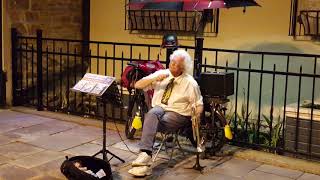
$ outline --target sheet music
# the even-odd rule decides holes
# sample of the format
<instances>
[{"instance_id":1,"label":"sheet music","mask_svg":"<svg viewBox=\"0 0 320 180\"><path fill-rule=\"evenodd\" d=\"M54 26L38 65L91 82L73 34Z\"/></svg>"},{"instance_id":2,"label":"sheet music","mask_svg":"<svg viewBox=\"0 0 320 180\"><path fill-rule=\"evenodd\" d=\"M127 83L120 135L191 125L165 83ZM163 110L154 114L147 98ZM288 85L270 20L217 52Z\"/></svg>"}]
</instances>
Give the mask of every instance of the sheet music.
<instances>
[{"instance_id":1,"label":"sheet music","mask_svg":"<svg viewBox=\"0 0 320 180\"><path fill-rule=\"evenodd\" d=\"M117 78L113 77L100 75L90 73L86 73L84 76L71 90L79 92L82 92L98 96L101 96L115 80Z\"/></svg>"}]
</instances>

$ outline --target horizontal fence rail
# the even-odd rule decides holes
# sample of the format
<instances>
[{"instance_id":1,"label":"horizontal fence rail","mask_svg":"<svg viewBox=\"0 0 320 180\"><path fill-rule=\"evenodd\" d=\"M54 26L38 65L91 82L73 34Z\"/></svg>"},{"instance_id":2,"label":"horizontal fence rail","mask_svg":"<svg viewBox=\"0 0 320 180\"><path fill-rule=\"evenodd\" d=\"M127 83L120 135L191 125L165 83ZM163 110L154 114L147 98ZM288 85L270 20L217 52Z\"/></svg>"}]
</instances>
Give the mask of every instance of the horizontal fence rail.
<instances>
[{"instance_id":1,"label":"horizontal fence rail","mask_svg":"<svg viewBox=\"0 0 320 180\"><path fill-rule=\"evenodd\" d=\"M319 55L309 54L262 52L229 50L225 49L203 48L203 39L197 38L194 46L180 46L188 51L195 60L194 69L194 74L196 78L203 72L212 72L217 71L234 73L234 95L227 97L230 101L227 106L226 117L233 130L234 138L231 143L257 148L261 148L280 153L290 153L307 157L320 158L320 93L315 90L320 89L320 82ZM86 116L102 117L102 109L94 96L69 91L87 72L115 77L118 82L128 62L154 60L160 60L167 68L169 56L172 51L160 51L160 45L123 43L43 38L40 30L36 37L25 37L17 34L16 30L12 30L12 36L13 98L13 104L35 107L39 110L43 109L63 112ZM109 104L107 108L107 114L111 119L126 120L126 108L128 101L128 91L120 86L124 106L120 108L115 107Z\"/></svg>"}]
</instances>

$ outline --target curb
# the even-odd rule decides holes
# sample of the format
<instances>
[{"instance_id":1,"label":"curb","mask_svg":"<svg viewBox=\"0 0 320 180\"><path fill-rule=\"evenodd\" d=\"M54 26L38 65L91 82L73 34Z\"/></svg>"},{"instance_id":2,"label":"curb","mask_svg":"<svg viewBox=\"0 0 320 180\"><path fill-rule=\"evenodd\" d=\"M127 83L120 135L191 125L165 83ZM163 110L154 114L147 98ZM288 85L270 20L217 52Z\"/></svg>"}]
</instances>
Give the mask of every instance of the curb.
<instances>
[{"instance_id":1,"label":"curb","mask_svg":"<svg viewBox=\"0 0 320 180\"><path fill-rule=\"evenodd\" d=\"M265 152L247 149L245 150L235 152L233 156L237 158L248 160L252 160L254 161L263 163L276 166L290 169L295 170L303 171L304 172L313 174L320 175L320 163L318 162L309 161L301 159L294 158L286 156L283 156Z\"/></svg>"}]
</instances>

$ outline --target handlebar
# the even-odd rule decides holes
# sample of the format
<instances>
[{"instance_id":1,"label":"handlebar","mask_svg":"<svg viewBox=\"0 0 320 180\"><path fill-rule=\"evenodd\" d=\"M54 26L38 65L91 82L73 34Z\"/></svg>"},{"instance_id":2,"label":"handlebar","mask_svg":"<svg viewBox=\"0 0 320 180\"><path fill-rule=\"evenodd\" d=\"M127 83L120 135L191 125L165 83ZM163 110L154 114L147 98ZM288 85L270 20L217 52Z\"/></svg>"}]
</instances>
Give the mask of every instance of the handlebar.
<instances>
[{"instance_id":1,"label":"handlebar","mask_svg":"<svg viewBox=\"0 0 320 180\"><path fill-rule=\"evenodd\" d=\"M140 67L139 66L139 64L138 63L128 62L127 65L132 66L136 68Z\"/></svg>"}]
</instances>

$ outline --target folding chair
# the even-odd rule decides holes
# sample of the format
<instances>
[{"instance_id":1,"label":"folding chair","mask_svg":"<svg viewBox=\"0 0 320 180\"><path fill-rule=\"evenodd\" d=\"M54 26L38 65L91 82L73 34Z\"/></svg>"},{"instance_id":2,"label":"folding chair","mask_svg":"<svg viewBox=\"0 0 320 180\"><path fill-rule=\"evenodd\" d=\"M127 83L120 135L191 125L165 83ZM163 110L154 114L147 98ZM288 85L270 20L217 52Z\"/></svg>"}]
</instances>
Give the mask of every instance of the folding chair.
<instances>
[{"instance_id":1,"label":"folding chair","mask_svg":"<svg viewBox=\"0 0 320 180\"><path fill-rule=\"evenodd\" d=\"M190 140L193 146L194 144L193 139L189 139L191 138L186 136L185 137L184 132L188 132L186 134L191 134L192 136L192 122L190 120L190 123L189 123L175 131L171 131L159 132L161 136L160 141L160 143L158 147L155 151L152 161L154 162L162 149L164 147L166 154L168 154L168 150L167 141L169 137L173 137L171 150L169 159L168 164L171 162L173 155L174 150L177 149L181 151L184 157L185 155L184 151L179 141L179 136L183 136ZM189 132L188 131L190 131L191 129L191 132Z\"/></svg>"}]
</instances>

